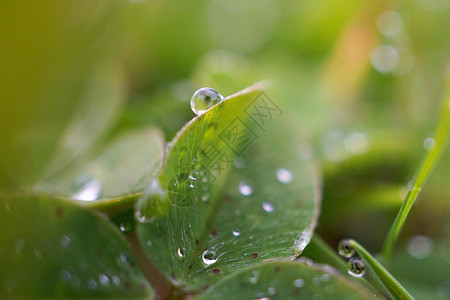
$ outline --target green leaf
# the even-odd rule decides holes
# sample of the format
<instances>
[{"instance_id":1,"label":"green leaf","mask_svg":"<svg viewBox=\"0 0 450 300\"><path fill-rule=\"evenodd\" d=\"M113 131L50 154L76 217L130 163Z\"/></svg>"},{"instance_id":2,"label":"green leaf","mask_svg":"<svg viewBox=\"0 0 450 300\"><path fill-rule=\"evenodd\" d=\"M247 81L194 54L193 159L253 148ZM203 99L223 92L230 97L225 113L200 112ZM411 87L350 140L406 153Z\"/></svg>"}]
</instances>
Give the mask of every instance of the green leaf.
<instances>
[{"instance_id":1,"label":"green leaf","mask_svg":"<svg viewBox=\"0 0 450 300\"><path fill-rule=\"evenodd\" d=\"M312 265L296 262L281 261L266 263L247 269L228 278L216 286L212 287L203 294L193 298L198 300L205 299L230 299L235 298L238 294L240 299L261 299L265 297L272 299L374 299L375 297L363 286L357 282L346 278L331 267L326 265Z\"/></svg>"},{"instance_id":2,"label":"green leaf","mask_svg":"<svg viewBox=\"0 0 450 300\"><path fill-rule=\"evenodd\" d=\"M114 22L123 7L122 3L79 1L62 2L54 0L43 3L31 3L25 6L18 2L3 3L0 13L1 21L0 36L16 37L0 42L0 55L2 68L0 68L0 88L3 100L0 105L2 145L0 149L0 187L11 189L15 186L32 184L43 178L43 174L60 143L66 129L70 126L74 113L79 110L79 105L84 96L83 92L90 87L90 95L98 91L95 100L90 99L92 107L97 105L93 102L103 102L103 97L110 99L111 93L118 92L114 97L120 96L122 85L116 79L116 72L109 74L110 68L97 71L96 75L101 87L92 86L91 73L118 49L111 44L117 34ZM95 131L101 126L97 122L90 130ZM90 110L85 110L84 114L89 114ZM102 87L109 85L107 91Z\"/></svg>"},{"instance_id":3,"label":"green leaf","mask_svg":"<svg viewBox=\"0 0 450 300\"><path fill-rule=\"evenodd\" d=\"M84 164L80 165L76 168L56 177L51 181L45 184L47 189L56 194L71 198L78 200L84 200L88 205L103 206L114 203L136 194L140 194L151 178L155 176L159 170L161 165L164 148L164 139L161 132L157 129L153 128L143 128L145 129L134 130L117 137L108 144L103 151L91 160ZM95 204L91 200L97 200Z\"/></svg>"},{"instance_id":4,"label":"green leaf","mask_svg":"<svg viewBox=\"0 0 450 300\"><path fill-rule=\"evenodd\" d=\"M0 223L3 230L0 240L0 259L2 266L0 270L0 298L19 298L42 297L61 298L78 297L127 297L140 298L152 296L153 292L137 264L126 241L117 229L95 212L86 210L70 202L46 197L20 196L9 196L2 195L0 199Z\"/></svg>"},{"instance_id":5,"label":"green leaf","mask_svg":"<svg viewBox=\"0 0 450 300\"><path fill-rule=\"evenodd\" d=\"M299 159L297 149L300 142L293 125L283 126L280 119L281 109L261 91L263 85L259 84L229 97L206 112L190 121L176 136L172 143L160 176L146 195L138 203L138 234L148 254L164 275L175 285L190 291L196 291L248 266L258 264L265 260L277 258L293 258L300 254L308 243L317 220L319 199L315 169L312 161ZM258 118L258 114L264 114L266 118ZM272 109L268 111L266 105Z\"/></svg>"}]
</instances>

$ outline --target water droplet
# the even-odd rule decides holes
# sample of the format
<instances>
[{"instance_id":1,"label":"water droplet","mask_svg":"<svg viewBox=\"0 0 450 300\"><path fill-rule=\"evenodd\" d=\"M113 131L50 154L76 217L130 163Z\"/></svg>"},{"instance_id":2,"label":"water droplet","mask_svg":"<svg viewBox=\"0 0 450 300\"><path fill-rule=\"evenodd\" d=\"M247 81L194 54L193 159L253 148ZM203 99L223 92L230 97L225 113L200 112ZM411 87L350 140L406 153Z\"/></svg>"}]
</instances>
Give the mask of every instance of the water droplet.
<instances>
[{"instance_id":1,"label":"water droplet","mask_svg":"<svg viewBox=\"0 0 450 300\"><path fill-rule=\"evenodd\" d=\"M253 192L253 190L251 186L244 181L241 181L239 184L239 191L242 195L246 196L250 196Z\"/></svg>"},{"instance_id":2,"label":"water droplet","mask_svg":"<svg viewBox=\"0 0 450 300\"><path fill-rule=\"evenodd\" d=\"M88 201L92 201L98 199L101 193L102 187L101 183L98 180L90 178L86 176L81 176L76 179L75 186L78 187L72 197L77 200Z\"/></svg>"},{"instance_id":3,"label":"water droplet","mask_svg":"<svg viewBox=\"0 0 450 300\"><path fill-rule=\"evenodd\" d=\"M308 143L304 142L305 143L302 143L298 146L297 153L300 159L305 160L309 159L313 157L313 150L312 146Z\"/></svg>"},{"instance_id":4,"label":"water droplet","mask_svg":"<svg viewBox=\"0 0 450 300\"><path fill-rule=\"evenodd\" d=\"M365 274L366 266L364 262L361 258L357 257L353 257L355 258L351 258L348 263L348 274L354 277L361 277Z\"/></svg>"},{"instance_id":5,"label":"water droplet","mask_svg":"<svg viewBox=\"0 0 450 300\"><path fill-rule=\"evenodd\" d=\"M14 248L17 254L20 255L25 244L25 240L23 239L17 239L15 243L15 244Z\"/></svg>"},{"instance_id":6,"label":"water droplet","mask_svg":"<svg viewBox=\"0 0 450 300\"><path fill-rule=\"evenodd\" d=\"M262 208L265 212L272 213L275 209L273 205L271 203L267 202L263 202L262 204Z\"/></svg>"},{"instance_id":7,"label":"water droplet","mask_svg":"<svg viewBox=\"0 0 450 300\"><path fill-rule=\"evenodd\" d=\"M402 24L403 22L401 16L397 13L393 11L385 11L379 15L376 21L376 26L379 32L385 36L388 37L394 37L398 35L401 31L402 29Z\"/></svg>"},{"instance_id":8,"label":"water droplet","mask_svg":"<svg viewBox=\"0 0 450 300\"><path fill-rule=\"evenodd\" d=\"M190 102L192 111L197 115L201 115L207 110L214 105L222 101L223 100L223 96L213 88L205 87L196 91L193 95Z\"/></svg>"},{"instance_id":9,"label":"water droplet","mask_svg":"<svg viewBox=\"0 0 450 300\"><path fill-rule=\"evenodd\" d=\"M152 243L149 239L146 243L146 244L149 248L152 244Z\"/></svg>"},{"instance_id":10,"label":"water droplet","mask_svg":"<svg viewBox=\"0 0 450 300\"><path fill-rule=\"evenodd\" d=\"M211 250L207 250L202 253L202 258L203 262L207 265L210 265L214 263L218 260L216 252Z\"/></svg>"},{"instance_id":11,"label":"water droplet","mask_svg":"<svg viewBox=\"0 0 450 300\"><path fill-rule=\"evenodd\" d=\"M267 291L267 294L272 296L276 294L276 289L273 287L269 287Z\"/></svg>"},{"instance_id":12,"label":"water droplet","mask_svg":"<svg viewBox=\"0 0 450 300\"><path fill-rule=\"evenodd\" d=\"M253 284L256 284L258 282L259 272L257 271L253 271L251 277L249 278L249 282Z\"/></svg>"},{"instance_id":13,"label":"water droplet","mask_svg":"<svg viewBox=\"0 0 450 300\"><path fill-rule=\"evenodd\" d=\"M246 165L246 160L244 158L240 157L236 157L233 162L233 165L238 169L244 169Z\"/></svg>"},{"instance_id":14,"label":"water droplet","mask_svg":"<svg viewBox=\"0 0 450 300\"><path fill-rule=\"evenodd\" d=\"M117 276L113 275L112 278L112 282L116 285L120 285L120 278Z\"/></svg>"},{"instance_id":15,"label":"water droplet","mask_svg":"<svg viewBox=\"0 0 450 300\"><path fill-rule=\"evenodd\" d=\"M293 285L296 287L300 288L304 286L305 284L304 280L302 279L296 279L293 281Z\"/></svg>"},{"instance_id":16,"label":"water droplet","mask_svg":"<svg viewBox=\"0 0 450 300\"><path fill-rule=\"evenodd\" d=\"M421 235L418 235L413 237L408 241L407 246L407 250L410 255L418 259L422 259L426 258L432 253L433 249L433 245L432 241L429 237Z\"/></svg>"},{"instance_id":17,"label":"water droplet","mask_svg":"<svg viewBox=\"0 0 450 300\"><path fill-rule=\"evenodd\" d=\"M367 149L367 141L366 137L363 133L357 132L353 132L355 133L351 133L345 137L344 142L344 146L347 151L352 154L356 155L365 153Z\"/></svg>"},{"instance_id":18,"label":"water droplet","mask_svg":"<svg viewBox=\"0 0 450 300\"><path fill-rule=\"evenodd\" d=\"M332 295L333 294L335 290L333 286L329 285L327 285L324 290L325 290L325 293L329 295Z\"/></svg>"},{"instance_id":19,"label":"water droplet","mask_svg":"<svg viewBox=\"0 0 450 300\"><path fill-rule=\"evenodd\" d=\"M124 263L127 263L128 261L128 256L125 252L121 252L123 253L120 253L119 258L120 256L120 261Z\"/></svg>"},{"instance_id":20,"label":"water droplet","mask_svg":"<svg viewBox=\"0 0 450 300\"><path fill-rule=\"evenodd\" d=\"M434 151L435 145L436 147L436 142L434 138L430 137L429 137L425 139L423 145L426 151L431 152L433 149Z\"/></svg>"},{"instance_id":21,"label":"water droplet","mask_svg":"<svg viewBox=\"0 0 450 300\"><path fill-rule=\"evenodd\" d=\"M71 240L67 235L63 235L61 238L61 242L60 240L61 245L65 248L68 248L71 242Z\"/></svg>"},{"instance_id":22,"label":"water droplet","mask_svg":"<svg viewBox=\"0 0 450 300\"><path fill-rule=\"evenodd\" d=\"M329 281L330 277L329 274L324 274L321 276L321 280L324 282L325 282Z\"/></svg>"},{"instance_id":23,"label":"water droplet","mask_svg":"<svg viewBox=\"0 0 450 300\"><path fill-rule=\"evenodd\" d=\"M99 281L102 285L107 286L110 284L110 280L105 274L101 274L98 276L99 280Z\"/></svg>"},{"instance_id":24,"label":"water droplet","mask_svg":"<svg viewBox=\"0 0 450 300\"><path fill-rule=\"evenodd\" d=\"M168 187L168 192L169 198L173 204L183 207L188 207L194 205L200 199L202 191L201 187L197 186L194 180L191 179L189 174L185 173L181 173L170 181ZM202 178L205 179L206 177Z\"/></svg>"},{"instance_id":25,"label":"water droplet","mask_svg":"<svg viewBox=\"0 0 450 300\"><path fill-rule=\"evenodd\" d=\"M69 271L65 270L61 270L60 272L60 276L61 280L63 280L65 282L70 282L72 277L71 273Z\"/></svg>"},{"instance_id":26,"label":"water droplet","mask_svg":"<svg viewBox=\"0 0 450 300\"><path fill-rule=\"evenodd\" d=\"M306 264L307 265L312 266L314 263L310 258L303 256L299 258L298 261L300 263Z\"/></svg>"},{"instance_id":27,"label":"water droplet","mask_svg":"<svg viewBox=\"0 0 450 300\"><path fill-rule=\"evenodd\" d=\"M313 284L313 285L318 286L322 283L321 282L320 277L316 276L314 276L312 280Z\"/></svg>"},{"instance_id":28,"label":"water droplet","mask_svg":"<svg viewBox=\"0 0 450 300\"><path fill-rule=\"evenodd\" d=\"M42 259L42 253L39 249L35 248L33 250L36 257L40 259L41 257Z\"/></svg>"},{"instance_id":29,"label":"water droplet","mask_svg":"<svg viewBox=\"0 0 450 300\"><path fill-rule=\"evenodd\" d=\"M178 248L177 251L178 256L181 258L183 258L185 255L185 248Z\"/></svg>"},{"instance_id":30,"label":"water droplet","mask_svg":"<svg viewBox=\"0 0 450 300\"><path fill-rule=\"evenodd\" d=\"M98 286L96 281L92 279L91 279L89 280L88 280L87 284L88 288L92 290L96 290L97 289L97 285Z\"/></svg>"},{"instance_id":31,"label":"water droplet","mask_svg":"<svg viewBox=\"0 0 450 300\"><path fill-rule=\"evenodd\" d=\"M311 239L312 235L312 230L308 229L304 230L298 235L298 236L294 243L294 248L297 252L301 253L306 247L309 243Z\"/></svg>"},{"instance_id":32,"label":"water droplet","mask_svg":"<svg viewBox=\"0 0 450 300\"><path fill-rule=\"evenodd\" d=\"M399 62L400 57L398 49L392 46L388 45L381 45L371 52L370 60L372 65L378 72L383 73L388 73L395 70Z\"/></svg>"},{"instance_id":33,"label":"water droplet","mask_svg":"<svg viewBox=\"0 0 450 300\"><path fill-rule=\"evenodd\" d=\"M340 241L338 245L338 251L339 255L345 258L350 258L355 254L355 250L351 247L350 246L350 240L348 239L344 239Z\"/></svg>"},{"instance_id":34,"label":"water droplet","mask_svg":"<svg viewBox=\"0 0 450 300\"><path fill-rule=\"evenodd\" d=\"M121 223L120 225L120 229L123 233L124 232L126 231L126 227L124 223Z\"/></svg>"},{"instance_id":35,"label":"water droplet","mask_svg":"<svg viewBox=\"0 0 450 300\"><path fill-rule=\"evenodd\" d=\"M240 232L238 231L232 231L233 236L237 237L240 236Z\"/></svg>"},{"instance_id":36,"label":"water droplet","mask_svg":"<svg viewBox=\"0 0 450 300\"><path fill-rule=\"evenodd\" d=\"M293 178L292 173L288 170L284 168L280 168L276 170L276 174L275 174L277 179L282 183L286 184L291 183Z\"/></svg>"},{"instance_id":37,"label":"water droplet","mask_svg":"<svg viewBox=\"0 0 450 300\"><path fill-rule=\"evenodd\" d=\"M415 192L420 192L421 190L421 188L420 187L415 185L414 182L415 181L410 181L408 184L408 190L412 192L417 191Z\"/></svg>"}]
</instances>

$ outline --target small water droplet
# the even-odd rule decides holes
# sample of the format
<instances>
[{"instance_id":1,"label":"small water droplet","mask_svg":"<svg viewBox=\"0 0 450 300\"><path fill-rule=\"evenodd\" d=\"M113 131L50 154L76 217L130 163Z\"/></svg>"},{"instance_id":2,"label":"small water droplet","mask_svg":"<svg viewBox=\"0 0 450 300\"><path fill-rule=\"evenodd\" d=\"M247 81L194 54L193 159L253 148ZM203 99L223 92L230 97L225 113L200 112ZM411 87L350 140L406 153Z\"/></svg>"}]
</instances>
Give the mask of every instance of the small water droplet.
<instances>
[{"instance_id":1,"label":"small water droplet","mask_svg":"<svg viewBox=\"0 0 450 300\"><path fill-rule=\"evenodd\" d=\"M124 223L121 223L120 225L120 229L123 233L124 232L126 231L126 227Z\"/></svg>"},{"instance_id":2,"label":"small water droplet","mask_svg":"<svg viewBox=\"0 0 450 300\"><path fill-rule=\"evenodd\" d=\"M263 202L262 205L262 209L266 212L270 213L274 212L275 208L271 203L267 202Z\"/></svg>"},{"instance_id":3,"label":"small water droplet","mask_svg":"<svg viewBox=\"0 0 450 300\"><path fill-rule=\"evenodd\" d=\"M329 274L324 274L321 276L321 280L324 282L325 282L329 281L330 277Z\"/></svg>"},{"instance_id":4,"label":"small water droplet","mask_svg":"<svg viewBox=\"0 0 450 300\"><path fill-rule=\"evenodd\" d=\"M434 138L430 137L429 137L425 139L423 145L426 151L431 152L433 149L434 151L435 145L436 147L436 142Z\"/></svg>"},{"instance_id":5,"label":"small water droplet","mask_svg":"<svg viewBox=\"0 0 450 300\"><path fill-rule=\"evenodd\" d=\"M410 255L418 259L422 259L426 258L432 253L433 249L433 245L432 241L429 237L421 235L418 235L413 237L408 241L407 246L407 250Z\"/></svg>"},{"instance_id":6,"label":"small water droplet","mask_svg":"<svg viewBox=\"0 0 450 300\"><path fill-rule=\"evenodd\" d=\"M177 251L178 256L181 258L183 258L185 255L185 248L178 248Z\"/></svg>"},{"instance_id":7,"label":"small water droplet","mask_svg":"<svg viewBox=\"0 0 450 300\"><path fill-rule=\"evenodd\" d=\"M286 184L291 183L293 178L292 173L288 170L284 168L280 168L276 170L276 174L275 174L277 179L282 183Z\"/></svg>"},{"instance_id":8,"label":"small water droplet","mask_svg":"<svg viewBox=\"0 0 450 300\"><path fill-rule=\"evenodd\" d=\"M149 239L146 243L146 244L149 248L152 244L152 243Z\"/></svg>"},{"instance_id":9,"label":"small water droplet","mask_svg":"<svg viewBox=\"0 0 450 300\"><path fill-rule=\"evenodd\" d=\"M249 278L249 282L253 284L256 284L258 282L259 272L257 271L253 271L251 277Z\"/></svg>"},{"instance_id":10,"label":"small water droplet","mask_svg":"<svg viewBox=\"0 0 450 300\"><path fill-rule=\"evenodd\" d=\"M401 16L397 13L393 11L385 11L379 15L376 21L376 26L379 32L385 36L388 37L394 37L398 35L401 31L402 29L402 24L403 22Z\"/></svg>"},{"instance_id":11,"label":"small water droplet","mask_svg":"<svg viewBox=\"0 0 450 300\"><path fill-rule=\"evenodd\" d=\"M71 242L71 240L67 235L63 235L61 238L61 242L60 240L61 245L65 248L68 248Z\"/></svg>"},{"instance_id":12,"label":"small water droplet","mask_svg":"<svg viewBox=\"0 0 450 300\"><path fill-rule=\"evenodd\" d=\"M421 190L421 188L420 187L415 185L413 181L410 181L408 184L408 190L412 192L420 192Z\"/></svg>"},{"instance_id":13,"label":"small water droplet","mask_svg":"<svg viewBox=\"0 0 450 300\"><path fill-rule=\"evenodd\" d=\"M120 256L120 261L124 263L127 263L128 261L128 256L125 252L121 252L123 253L120 253L119 258Z\"/></svg>"},{"instance_id":14,"label":"small water droplet","mask_svg":"<svg viewBox=\"0 0 450 300\"><path fill-rule=\"evenodd\" d=\"M302 279L296 279L293 281L293 285L296 287L300 288L304 286L305 284L304 280Z\"/></svg>"},{"instance_id":15,"label":"small water droplet","mask_svg":"<svg viewBox=\"0 0 450 300\"><path fill-rule=\"evenodd\" d=\"M87 176L81 176L76 179L76 181L74 184L77 188L75 193L74 193L72 197L77 200L86 201L92 201L98 199L101 193L102 187L101 183L97 180L89 177Z\"/></svg>"},{"instance_id":16,"label":"small water droplet","mask_svg":"<svg viewBox=\"0 0 450 300\"><path fill-rule=\"evenodd\" d=\"M114 275L112 277L112 282L116 285L120 285L120 278L118 276Z\"/></svg>"},{"instance_id":17,"label":"small water droplet","mask_svg":"<svg viewBox=\"0 0 450 300\"><path fill-rule=\"evenodd\" d=\"M96 290L97 289L97 285L98 286L96 281L92 279L91 279L89 280L88 280L87 284L88 288L92 290Z\"/></svg>"},{"instance_id":18,"label":"small water droplet","mask_svg":"<svg viewBox=\"0 0 450 300\"><path fill-rule=\"evenodd\" d=\"M298 261L300 263L306 264L307 265L312 266L314 263L310 258L303 256L299 258Z\"/></svg>"},{"instance_id":19,"label":"small water droplet","mask_svg":"<svg viewBox=\"0 0 450 300\"><path fill-rule=\"evenodd\" d=\"M99 281L102 285L107 286L110 284L110 279L104 274L99 274L98 279L99 277Z\"/></svg>"},{"instance_id":20,"label":"small water droplet","mask_svg":"<svg viewBox=\"0 0 450 300\"><path fill-rule=\"evenodd\" d=\"M207 265L210 265L214 263L218 260L216 252L211 250L207 250L202 253L202 258L203 262Z\"/></svg>"},{"instance_id":21,"label":"small water droplet","mask_svg":"<svg viewBox=\"0 0 450 300\"><path fill-rule=\"evenodd\" d=\"M61 270L60 272L60 276L61 280L63 280L65 282L70 282L72 277L71 273L69 271L65 270Z\"/></svg>"},{"instance_id":22,"label":"small water droplet","mask_svg":"<svg viewBox=\"0 0 450 300\"><path fill-rule=\"evenodd\" d=\"M25 244L25 240L23 239L17 239L15 243L15 244L14 248L17 254L20 255Z\"/></svg>"},{"instance_id":23,"label":"small water droplet","mask_svg":"<svg viewBox=\"0 0 450 300\"><path fill-rule=\"evenodd\" d=\"M364 262L361 258L357 257L354 257L350 259L348 263L348 274L354 277L361 277L365 274L366 266Z\"/></svg>"},{"instance_id":24,"label":"small water droplet","mask_svg":"<svg viewBox=\"0 0 450 300\"><path fill-rule=\"evenodd\" d=\"M205 87L196 91L193 95L190 101L191 108L193 112L197 115L201 115L207 110L214 105L222 101L223 100L223 96L213 88Z\"/></svg>"},{"instance_id":25,"label":"small water droplet","mask_svg":"<svg viewBox=\"0 0 450 300\"><path fill-rule=\"evenodd\" d=\"M312 280L313 284L313 285L318 286L322 283L321 282L320 277L316 276L314 276Z\"/></svg>"},{"instance_id":26,"label":"small water droplet","mask_svg":"<svg viewBox=\"0 0 450 300\"><path fill-rule=\"evenodd\" d=\"M246 196L250 196L253 192L253 190L251 186L244 181L241 181L239 184L239 191L242 195Z\"/></svg>"},{"instance_id":27,"label":"small water droplet","mask_svg":"<svg viewBox=\"0 0 450 300\"><path fill-rule=\"evenodd\" d=\"M355 254L355 250L350 246L350 240L348 239L344 239L340 241L338 245L338 251L339 255L345 258L350 258Z\"/></svg>"},{"instance_id":28,"label":"small water droplet","mask_svg":"<svg viewBox=\"0 0 450 300\"><path fill-rule=\"evenodd\" d=\"M269 287L267 291L267 294L272 296L276 294L276 289L273 287Z\"/></svg>"},{"instance_id":29,"label":"small water droplet","mask_svg":"<svg viewBox=\"0 0 450 300\"><path fill-rule=\"evenodd\" d=\"M237 237L240 236L240 232L238 231L232 231L233 236Z\"/></svg>"},{"instance_id":30,"label":"small water droplet","mask_svg":"<svg viewBox=\"0 0 450 300\"><path fill-rule=\"evenodd\" d=\"M244 169L246 165L246 160L244 158L240 157L236 157L233 162L233 165L238 169Z\"/></svg>"},{"instance_id":31,"label":"small water droplet","mask_svg":"<svg viewBox=\"0 0 450 300\"><path fill-rule=\"evenodd\" d=\"M363 133L359 132L355 132L347 135L344 140L344 148L350 153L355 155L362 154L366 152L368 143L366 137Z\"/></svg>"},{"instance_id":32,"label":"small water droplet","mask_svg":"<svg viewBox=\"0 0 450 300\"><path fill-rule=\"evenodd\" d=\"M36 257L40 259L41 257L42 259L42 253L39 249L35 248L33 250Z\"/></svg>"}]
</instances>

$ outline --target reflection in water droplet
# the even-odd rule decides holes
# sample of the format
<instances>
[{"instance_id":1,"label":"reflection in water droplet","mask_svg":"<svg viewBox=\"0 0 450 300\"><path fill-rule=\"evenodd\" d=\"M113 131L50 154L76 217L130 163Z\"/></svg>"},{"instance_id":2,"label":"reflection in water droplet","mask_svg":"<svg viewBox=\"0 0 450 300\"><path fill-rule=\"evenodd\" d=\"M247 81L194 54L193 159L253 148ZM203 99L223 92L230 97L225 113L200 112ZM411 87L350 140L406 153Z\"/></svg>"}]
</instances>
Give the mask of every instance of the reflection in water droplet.
<instances>
[{"instance_id":1,"label":"reflection in water droplet","mask_svg":"<svg viewBox=\"0 0 450 300\"><path fill-rule=\"evenodd\" d=\"M240 236L240 232L238 231L232 231L233 236L237 237Z\"/></svg>"},{"instance_id":2,"label":"reflection in water droplet","mask_svg":"<svg viewBox=\"0 0 450 300\"><path fill-rule=\"evenodd\" d=\"M271 203L267 202L263 202L262 204L262 208L265 212L272 213L275 209L273 205Z\"/></svg>"},{"instance_id":3,"label":"reflection in water droplet","mask_svg":"<svg viewBox=\"0 0 450 300\"><path fill-rule=\"evenodd\" d=\"M102 187L101 183L97 180L95 179L91 179L84 176L82 177L77 179L76 185L80 186L76 193L74 193L72 197L77 200L88 201L92 201L98 199L101 193Z\"/></svg>"},{"instance_id":4,"label":"reflection in water droplet","mask_svg":"<svg viewBox=\"0 0 450 300\"><path fill-rule=\"evenodd\" d=\"M418 259L422 259L426 258L432 253L433 249L433 243L431 239L429 237L421 235L418 235L413 237L408 241L407 246L407 250L410 255Z\"/></svg>"},{"instance_id":5,"label":"reflection in water droplet","mask_svg":"<svg viewBox=\"0 0 450 300\"><path fill-rule=\"evenodd\" d=\"M348 239L344 239L340 241L338 245L338 251L339 255L345 258L350 258L355 254L355 250L351 247L350 246L350 240Z\"/></svg>"},{"instance_id":6,"label":"reflection in water droplet","mask_svg":"<svg viewBox=\"0 0 450 300\"><path fill-rule=\"evenodd\" d=\"M96 290L97 289L97 285L98 286L96 281L92 279L91 279L89 280L88 280L87 284L88 288L92 290Z\"/></svg>"},{"instance_id":7,"label":"reflection in water droplet","mask_svg":"<svg viewBox=\"0 0 450 300\"><path fill-rule=\"evenodd\" d=\"M223 100L223 96L213 88L205 87L196 91L193 95L190 102L192 111L197 115L201 115L207 110L214 105L222 101Z\"/></svg>"},{"instance_id":8,"label":"reflection in water droplet","mask_svg":"<svg viewBox=\"0 0 450 300\"><path fill-rule=\"evenodd\" d=\"M304 280L302 279L297 279L293 281L293 285L296 287L300 288L304 286L305 284Z\"/></svg>"},{"instance_id":9,"label":"reflection in water droplet","mask_svg":"<svg viewBox=\"0 0 450 300\"><path fill-rule=\"evenodd\" d=\"M436 147L436 142L434 138L430 137L429 137L425 139L423 145L426 151L431 152L433 149L434 151L435 145Z\"/></svg>"},{"instance_id":10,"label":"reflection in water droplet","mask_svg":"<svg viewBox=\"0 0 450 300\"><path fill-rule=\"evenodd\" d=\"M185 255L185 248L178 248L177 251L178 256L181 258L183 258Z\"/></svg>"},{"instance_id":11,"label":"reflection in water droplet","mask_svg":"<svg viewBox=\"0 0 450 300\"><path fill-rule=\"evenodd\" d=\"M210 265L214 263L218 260L216 252L211 250L207 250L202 253L202 258L203 262L207 265Z\"/></svg>"},{"instance_id":12,"label":"reflection in water droplet","mask_svg":"<svg viewBox=\"0 0 450 300\"><path fill-rule=\"evenodd\" d=\"M292 182L293 177L291 172L284 168L280 168L276 170L276 174L275 174L277 179L282 183L287 184Z\"/></svg>"},{"instance_id":13,"label":"reflection in water droplet","mask_svg":"<svg viewBox=\"0 0 450 300\"><path fill-rule=\"evenodd\" d=\"M241 181L239 184L239 190L242 195L246 196L250 196L253 192L253 190L251 186L244 181Z\"/></svg>"},{"instance_id":14,"label":"reflection in water droplet","mask_svg":"<svg viewBox=\"0 0 450 300\"><path fill-rule=\"evenodd\" d=\"M63 235L61 239L61 245L65 248L69 247L70 243L71 243L71 239L66 235Z\"/></svg>"},{"instance_id":15,"label":"reflection in water droplet","mask_svg":"<svg viewBox=\"0 0 450 300\"><path fill-rule=\"evenodd\" d=\"M273 287L269 287L267 291L267 294L272 296L276 294L276 289Z\"/></svg>"},{"instance_id":16,"label":"reflection in water droplet","mask_svg":"<svg viewBox=\"0 0 450 300\"><path fill-rule=\"evenodd\" d=\"M348 263L348 274L354 277L361 277L365 274L366 266L362 259L358 257L353 257L355 258L351 258Z\"/></svg>"}]
</instances>

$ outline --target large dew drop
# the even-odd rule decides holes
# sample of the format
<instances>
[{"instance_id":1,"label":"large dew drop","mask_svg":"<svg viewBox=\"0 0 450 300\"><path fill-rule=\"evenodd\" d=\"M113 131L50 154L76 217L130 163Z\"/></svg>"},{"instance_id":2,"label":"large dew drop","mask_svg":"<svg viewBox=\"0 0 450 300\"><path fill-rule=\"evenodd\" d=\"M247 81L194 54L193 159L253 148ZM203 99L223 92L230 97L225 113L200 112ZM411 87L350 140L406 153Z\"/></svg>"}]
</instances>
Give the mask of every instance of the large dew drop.
<instances>
[{"instance_id":1,"label":"large dew drop","mask_svg":"<svg viewBox=\"0 0 450 300\"><path fill-rule=\"evenodd\" d=\"M210 265L216 262L217 260L217 255L215 251L209 250L207 250L202 253L202 258L203 262L207 265Z\"/></svg>"},{"instance_id":2,"label":"large dew drop","mask_svg":"<svg viewBox=\"0 0 450 300\"><path fill-rule=\"evenodd\" d=\"M192 111L197 115L201 115L207 110L214 105L222 101L223 100L223 96L213 88L205 87L196 91L193 95L190 102Z\"/></svg>"},{"instance_id":3,"label":"large dew drop","mask_svg":"<svg viewBox=\"0 0 450 300\"><path fill-rule=\"evenodd\" d=\"M358 257L353 257L355 258L350 259L348 263L348 274L354 277L361 277L365 274L366 266L362 259Z\"/></svg>"}]
</instances>

